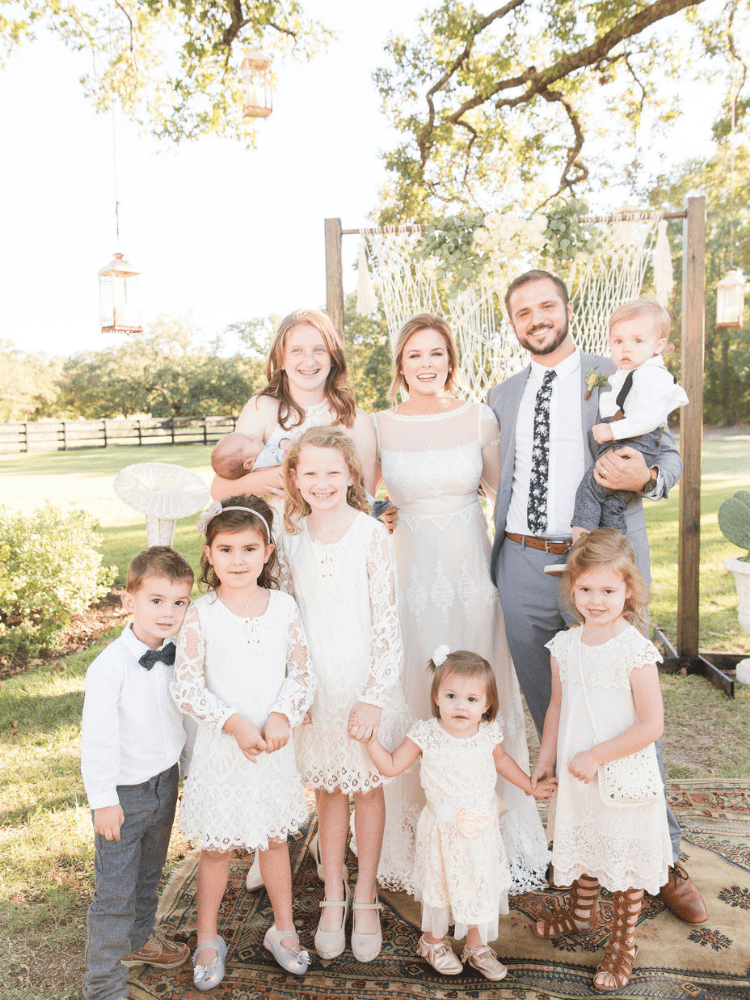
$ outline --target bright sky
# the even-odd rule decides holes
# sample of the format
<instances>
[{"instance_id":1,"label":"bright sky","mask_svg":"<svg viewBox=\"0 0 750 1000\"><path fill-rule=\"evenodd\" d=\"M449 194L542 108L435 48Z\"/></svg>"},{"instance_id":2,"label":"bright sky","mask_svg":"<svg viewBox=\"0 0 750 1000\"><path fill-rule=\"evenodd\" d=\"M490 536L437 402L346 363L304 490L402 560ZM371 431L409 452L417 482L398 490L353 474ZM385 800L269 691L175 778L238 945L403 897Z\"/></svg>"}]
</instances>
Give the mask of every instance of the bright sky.
<instances>
[{"instance_id":1,"label":"bright sky","mask_svg":"<svg viewBox=\"0 0 750 1000\"><path fill-rule=\"evenodd\" d=\"M283 62L275 66L279 80L272 117L260 123L258 149L249 152L228 141L205 139L175 150L143 137L120 116L117 121L121 248L140 272L144 323L168 313L188 314L210 333L233 322L325 303L323 227L325 217L340 217L345 229L365 225L386 175L378 154L396 142L381 113L371 73L384 60L382 46L391 31L407 31L426 0L380 0L372 5L343 0L309 0L308 12L339 33L327 52L308 63ZM0 155L0 340L10 340L23 350L65 354L100 348L111 341L98 330L98 272L116 250L111 116L95 114L83 96L77 75L90 64L55 40L44 38L22 50L0 75L0 119L4 124ZM671 146L676 160L701 153L696 144L696 114L701 98L697 93L690 118ZM356 260L357 237L344 237L344 253L352 263ZM355 289L356 277L345 261L345 291Z\"/></svg>"}]
</instances>

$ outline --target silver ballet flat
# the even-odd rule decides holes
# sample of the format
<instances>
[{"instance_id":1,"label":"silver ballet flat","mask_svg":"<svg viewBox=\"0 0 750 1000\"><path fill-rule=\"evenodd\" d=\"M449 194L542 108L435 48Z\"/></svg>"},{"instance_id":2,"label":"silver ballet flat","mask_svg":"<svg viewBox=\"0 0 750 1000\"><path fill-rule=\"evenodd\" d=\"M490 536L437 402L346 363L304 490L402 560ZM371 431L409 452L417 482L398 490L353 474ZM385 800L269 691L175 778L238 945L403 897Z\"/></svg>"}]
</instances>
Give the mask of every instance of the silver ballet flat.
<instances>
[{"instance_id":1,"label":"silver ballet flat","mask_svg":"<svg viewBox=\"0 0 750 1000\"><path fill-rule=\"evenodd\" d=\"M227 949L224 939L219 935L214 939L203 943L197 947L193 959L194 970L193 977L194 986L199 990L204 991L210 990L221 983L225 974L225 960ZM199 954L207 948L216 948L217 956L207 965L200 965L197 961Z\"/></svg>"},{"instance_id":2,"label":"silver ballet flat","mask_svg":"<svg viewBox=\"0 0 750 1000\"><path fill-rule=\"evenodd\" d=\"M308 951L299 949L299 938L295 930L279 930L273 924L265 934L263 943L265 948L272 953L277 963L286 971L298 975L303 975L308 969L310 962ZM298 947L290 949L282 944L283 938L295 938Z\"/></svg>"}]
</instances>

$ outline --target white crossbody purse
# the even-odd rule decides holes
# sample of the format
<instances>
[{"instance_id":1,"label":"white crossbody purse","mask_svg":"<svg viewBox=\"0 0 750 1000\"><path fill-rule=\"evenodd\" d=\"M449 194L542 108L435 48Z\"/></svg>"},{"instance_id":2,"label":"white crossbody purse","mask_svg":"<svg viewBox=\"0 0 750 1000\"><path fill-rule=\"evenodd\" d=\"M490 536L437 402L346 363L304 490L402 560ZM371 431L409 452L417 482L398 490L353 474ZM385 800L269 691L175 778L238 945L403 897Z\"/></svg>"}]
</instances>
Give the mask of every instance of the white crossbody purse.
<instances>
[{"instance_id":1,"label":"white crossbody purse","mask_svg":"<svg viewBox=\"0 0 750 1000\"><path fill-rule=\"evenodd\" d=\"M655 745L651 743L643 749L600 766L597 773L600 799L610 807L622 807L632 805L638 805L655 801L660 797L662 785L657 763ZM581 654L581 629L579 629L577 650L580 680L585 701L597 744L603 742L596 726L584 677Z\"/></svg>"}]
</instances>

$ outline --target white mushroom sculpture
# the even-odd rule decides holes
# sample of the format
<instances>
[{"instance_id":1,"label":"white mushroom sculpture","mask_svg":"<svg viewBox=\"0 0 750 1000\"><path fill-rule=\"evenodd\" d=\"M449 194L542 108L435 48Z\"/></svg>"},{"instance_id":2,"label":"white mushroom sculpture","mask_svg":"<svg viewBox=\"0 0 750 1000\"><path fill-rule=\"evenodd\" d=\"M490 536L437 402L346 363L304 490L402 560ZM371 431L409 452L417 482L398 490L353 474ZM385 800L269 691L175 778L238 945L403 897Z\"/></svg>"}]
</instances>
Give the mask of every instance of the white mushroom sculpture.
<instances>
[{"instance_id":1,"label":"white mushroom sculpture","mask_svg":"<svg viewBox=\"0 0 750 1000\"><path fill-rule=\"evenodd\" d=\"M115 477L113 486L115 494L127 505L147 516L147 545L173 545L176 519L189 516L199 511L209 499L209 489L198 473L177 465L159 462L136 463L124 468Z\"/></svg>"}]
</instances>

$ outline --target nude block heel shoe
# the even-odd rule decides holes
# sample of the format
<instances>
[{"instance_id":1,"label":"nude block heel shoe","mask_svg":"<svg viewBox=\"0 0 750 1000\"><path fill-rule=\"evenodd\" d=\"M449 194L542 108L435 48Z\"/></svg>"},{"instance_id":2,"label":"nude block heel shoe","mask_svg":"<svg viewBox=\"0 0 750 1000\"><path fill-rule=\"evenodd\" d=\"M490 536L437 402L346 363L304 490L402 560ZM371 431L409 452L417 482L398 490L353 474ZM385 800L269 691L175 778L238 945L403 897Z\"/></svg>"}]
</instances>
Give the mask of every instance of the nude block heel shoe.
<instances>
[{"instance_id":1,"label":"nude block heel shoe","mask_svg":"<svg viewBox=\"0 0 750 1000\"><path fill-rule=\"evenodd\" d=\"M324 900L319 903L320 908L333 907L343 907L343 913L340 927L334 931L325 931L318 927L315 934L315 950L322 959L331 959L336 957L344 951L346 946L345 927L351 901L351 893L348 883L344 879L344 900Z\"/></svg>"},{"instance_id":2,"label":"nude block heel shoe","mask_svg":"<svg viewBox=\"0 0 750 1000\"><path fill-rule=\"evenodd\" d=\"M373 961L379 954L382 948L382 932L378 913L378 930L374 933L367 934L356 931L354 921L351 936L351 947L354 957L360 962L364 963ZM356 920L356 910L372 910L381 911L382 907L376 894L375 901L371 903L363 903L353 902L354 920Z\"/></svg>"}]
</instances>

